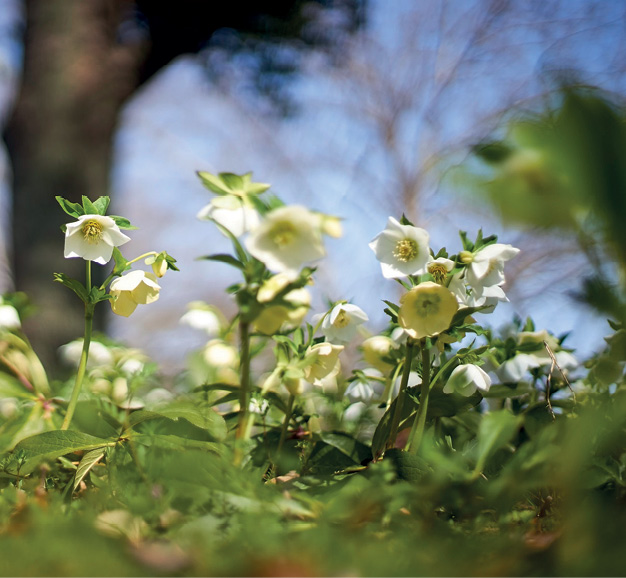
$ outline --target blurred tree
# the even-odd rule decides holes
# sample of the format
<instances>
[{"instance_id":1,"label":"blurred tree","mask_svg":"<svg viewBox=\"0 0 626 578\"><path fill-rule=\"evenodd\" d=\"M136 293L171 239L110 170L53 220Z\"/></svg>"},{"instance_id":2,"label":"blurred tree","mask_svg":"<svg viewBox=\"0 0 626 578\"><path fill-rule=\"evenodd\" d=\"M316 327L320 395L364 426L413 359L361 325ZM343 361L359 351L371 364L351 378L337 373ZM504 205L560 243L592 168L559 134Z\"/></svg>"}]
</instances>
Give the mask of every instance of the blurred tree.
<instances>
[{"instance_id":1,"label":"blurred tree","mask_svg":"<svg viewBox=\"0 0 626 578\"><path fill-rule=\"evenodd\" d=\"M63 271L80 278L83 273L82 262L63 260L60 226L65 220L54 199L57 194L75 201L83 194L92 198L108 194L112 138L121 106L133 91L179 54L198 51L212 42L220 42L225 51L254 50L259 56L257 88L287 110L276 80L297 69L297 59L285 59L284 53L275 50L276 42L291 45L296 52L309 46L325 47L332 51L338 27L344 32L356 29L363 20L365 0L265 0L216 3L199 0L186 0L176 3L163 0L92 0L83 3L64 0L25 0L26 13L24 70L21 91L6 137L14 168L14 268L16 288L27 292L39 309L36 320L25 327L35 347L49 364L54 361L54 349L82 332L82 313L72 294L52 283L52 271ZM341 13L342 18L326 19L324 26L318 26L321 14ZM96 324L102 329L102 318Z\"/></svg>"}]
</instances>

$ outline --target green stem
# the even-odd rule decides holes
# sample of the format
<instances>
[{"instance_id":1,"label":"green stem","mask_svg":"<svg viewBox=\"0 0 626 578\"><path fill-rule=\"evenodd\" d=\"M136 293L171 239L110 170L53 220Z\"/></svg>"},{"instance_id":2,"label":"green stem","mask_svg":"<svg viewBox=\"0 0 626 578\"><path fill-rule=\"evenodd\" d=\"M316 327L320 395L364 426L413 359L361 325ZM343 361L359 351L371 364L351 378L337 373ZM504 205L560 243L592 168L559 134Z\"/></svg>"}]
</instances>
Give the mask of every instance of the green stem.
<instances>
[{"instance_id":1,"label":"green stem","mask_svg":"<svg viewBox=\"0 0 626 578\"><path fill-rule=\"evenodd\" d=\"M428 408L429 394L431 389L430 376L431 365L430 353L424 341L422 343L421 351L422 355L422 378L420 402L419 406L408 440L406 448L411 454L417 454L422 441Z\"/></svg>"},{"instance_id":2,"label":"green stem","mask_svg":"<svg viewBox=\"0 0 626 578\"><path fill-rule=\"evenodd\" d=\"M239 400L240 410L238 424L235 437L236 441L243 441L247 439L249 435L249 429L247 426L249 410L250 378L250 323L240 320L239 324L240 342L240 377ZM239 465L243 459L243 455L240 447L235 447L235 465Z\"/></svg>"},{"instance_id":3,"label":"green stem","mask_svg":"<svg viewBox=\"0 0 626 578\"><path fill-rule=\"evenodd\" d=\"M75 382L68 408L62 425L60 430L67 430L71 422L79 397L86 369L93 326L94 304L89 303L85 303L85 324L84 341ZM91 290L91 261L86 261L86 286L88 295Z\"/></svg>"},{"instance_id":4,"label":"green stem","mask_svg":"<svg viewBox=\"0 0 626 578\"><path fill-rule=\"evenodd\" d=\"M395 447L396 440L401 419L404 402L406 395L406 390L411 370L414 344L411 339L408 339L406 347L406 354L404 368L402 378L393 416L388 440L386 445L386 449L390 449Z\"/></svg>"},{"instance_id":5,"label":"green stem","mask_svg":"<svg viewBox=\"0 0 626 578\"><path fill-rule=\"evenodd\" d=\"M294 403L295 399L295 395L290 393L288 401L287 408L281 431L280 439L277 447L276 454L276 459L278 459L286 438L290 421L292 416Z\"/></svg>"}]
</instances>

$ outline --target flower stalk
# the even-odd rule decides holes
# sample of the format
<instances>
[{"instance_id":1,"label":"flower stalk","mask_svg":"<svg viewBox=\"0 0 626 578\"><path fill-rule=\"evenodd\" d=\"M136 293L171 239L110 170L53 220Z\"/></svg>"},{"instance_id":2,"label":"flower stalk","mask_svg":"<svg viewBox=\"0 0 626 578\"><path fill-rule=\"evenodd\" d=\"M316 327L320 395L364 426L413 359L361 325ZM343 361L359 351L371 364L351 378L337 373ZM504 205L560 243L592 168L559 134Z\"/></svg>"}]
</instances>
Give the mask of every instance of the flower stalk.
<instances>
[{"instance_id":1,"label":"flower stalk","mask_svg":"<svg viewBox=\"0 0 626 578\"><path fill-rule=\"evenodd\" d=\"M280 459L280 454L286 438L289 426L293 412L293 408L295 399L295 395L292 393L290 393L287 405L287 407L281 431L281 435L279 441L276 452L276 460Z\"/></svg>"},{"instance_id":2,"label":"flower stalk","mask_svg":"<svg viewBox=\"0 0 626 578\"><path fill-rule=\"evenodd\" d=\"M246 321L240 320L239 324L240 348L240 377L239 400L240 410L237 428L235 438L237 442L245 441L249 435L248 421L249 415L250 381L250 323ZM235 449L235 457L234 461L235 465L240 465L243 458L242 448L237 445Z\"/></svg>"},{"instance_id":3,"label":"flower stalk","mask_svg":"<svg viewBox=\"0 0 626 578\"><path fill-rule=\"evenodd\" d=\"M412 364L414 344L413 340L409 338L406 345L406 355L403 373L399 391L397 398L388 440L386 445L386 449L390 449L395 447L396 440L401 419L404 402Z\"/></svg>"},{"instance_id":4,"label":"flower stalk","mask_svg":"<svg viewBox=\"0 0 626 578\"><path fill-rule=\"evenodd\" d=\"M66 414L60 430L67 430L71 423L81 390L86 370L92 333L94 312L95 306L93 303L85 303L85 328L83 346L74 386ZM91 290L91 260L86 261L86 286L88 295Z\"/></svg>"},{"instance_id":5,"label":"flower stalk","mask_svg":"<svg viewBox=\"0 0 626 578\"><path fill-rule=\"evenodd\" d=\"M420 342L421 348L422 377L420 403L418 409L408 440L406 448L411 454L417 454L424 434L426 418L428 409L429 395L431 387L430 378L431 363L429 350L426 346L424 339Z\"/></svg>"}]
</instances>

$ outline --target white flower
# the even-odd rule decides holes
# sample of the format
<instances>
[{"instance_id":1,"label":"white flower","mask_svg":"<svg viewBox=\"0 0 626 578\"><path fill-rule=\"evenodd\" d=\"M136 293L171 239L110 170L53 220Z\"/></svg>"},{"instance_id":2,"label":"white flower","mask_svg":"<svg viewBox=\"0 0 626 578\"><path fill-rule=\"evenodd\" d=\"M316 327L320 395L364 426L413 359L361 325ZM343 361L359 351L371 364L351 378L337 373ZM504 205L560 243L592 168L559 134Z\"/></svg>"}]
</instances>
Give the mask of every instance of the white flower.
<instances>
[{"instance_id":1,"label":"white flower","mask_svg":"<svg viewBox=\"0 0 626 578\"><path fill-rule=\"evenodd\" d=\"M380 399L381 392L376 391L370 383L366 383L359 381L353 381L345 391L345 395L352 404L359 402L366 404L374 403Z\"/></svg>"},{"instance_id":2,"label":"white flower","mask_svg":"<svg viewBox=\"0 0 626 578\"><path fill-rule=\"evenodd\" d=\"M303 264L322 258L325 254L321 234L319 217L303 206L284 206L269 212L259 226L251 232L245 243L246 247L252 256L261 261L271 270L277 272L298 271Z\"/></svg>"},{"instance_id":3,"label":"white flower","mask_svg":"<svg viewBox=\"0 0 626 578\"><path fill-rule=\"evenodd\" d=\"M272 305L264 307L259 315L254 319L253 323L255 330L265 335L272 335L282 328L289 329L299 326L305 318L310 306L311 297L309 292L304 288L292 290L283 296L283 300L287 303L284 305Z\"/></svg>"},{"instance_id":4,"label":"white flower","mask_svg":"<svg viewBox=\"0 0 626 578\"><path fill-rule=\"evenodd\" d=\"M484 391L488 391L491 385L491 379L487 373L478 366L471 364L464 364L456 367L452 372L442 392L449 394L452 393L457 393L467 397L471 396L477 389Z\"/></svg>"},{"instance_id":5,"label":"white flower","mask_svg":"<svg viewBox=\"0 0 626 578\"><path fill-rule=\"evenodd\" d=\"M369 247L373 250L378 260L381 264L382 273L385 278L398 278L422 273L430 257L429 248L429 234L423 229L409 225L401 225L394 217L389 217L386 229L380 233L369 243Z\"/></svg>"},{"instance_id":6,"label":"white flower","mask_svg":"<svg viewBox=\"0 0 626 578\"><path fill-rule=\"evenodd\" d=\"M221 324L220 318L214 308L201 302L192 302L188 304L188 311L180 318L180 322L196 329L205 331L210 336L214 336L218 334L220 330Z\"/></svg>"},{"instance_id":7,"label":"white flower","mask_svg":"<svg viewBox=\"0 0 626 578\"><path fill-rule=\"evenodd\" d=\"M217 339L208 342L204 348L203 353L203 358L209 366L221 368L226 367L236 367L239 361L239 357L237 349L221 340Z\"/></svg>"},{"instance_id":8,"label":"white flower","mask_svg":"<svg viewBox=\"0 0 626 578\"><path fill-rule=\"evenodd\" d=\"M159 297L160 286L158 285L156 276L151 273L147 273L141 270L136 270L128 273L118 278L114 279L110 286L110 293L113 297L110 301L113 312L119 315L127 317L131 315L139 304L148 304L156 301Z\"/></svg>"},{"instance_id":9,"label":"white flower","mask_svg":"<svg viewBox=\"0 0 626 578\"><path fill-rule=\"evenodd\" d=\"M369 319L366 313L356 305L344 303L341 303L334 306L332 310L326 315L321 325L321 329L328 341L336 343L347 343L353 339L357 331L357 327L365 322Z\"/></svg>"},{"instance_id":10,"label":"white flower","mask_svg":"<svg viewBox=\"0 0 626 578\"><path fill-rule=\"evenodd\" d=\"M260 222L260 214L252 207L247 205L239 198L229 195L214 198L211 202L198 212L197 218L203 220L213 220L232 233L235 237L239 237L257 227Z\"/></svg>"},{"instance_id":11,"label":"white flower","mask_svg":"<svg viewBox=\"0 0 626 578\"><path fill-rule=\"evenodd\" d=\"M76 222L67 224L66 229L64 254L65 258L74 258L78 257L104 265L111 259L114 247L120 246L129 241L129 237L122 233L116 223L111 217L94 214L81 215Z\"/></svg>"},{"instance_id":12,"label":"white flower","mask_svg":"<svg viewBox=\"0 0 626 578\"><path fill-rule=\"evenodd\" d=\"M112 365L114 360L112 352L107 346L100 342L96 341L91 341L89 346L88 367L91 368L95 366ZM77 339L60 347L59 352L62 359L68 364L78 366L80 359L84 341L83 339Z\"/></svg>"},{"instance_id":13,"label":"white flower","mask_svg":"<svg viewBox=\"0 0 626 578\"><path fill-rule=\"evenodd\" d=\"M495 243L482 248L472 255L466 273L466 280L470 286L474 288L481 287L491 287L495 285L501 285L505 282L503 270L504 263L518 254L520 250L508 244L503 244Z\"/></svg>"},{"instance_id":14,"label":"white flower","mask_svg":"<svg viewBox=\"0 0 626 578\"><path fill-rule=\"evenodd\" d=\"M496 371L499 378L502 383L518 383L530 369L533 368L539 367L540 364L535 355L530 355L526 353L518 353L512 358L505 361Z\"/></svg>"},{"instance_id":15,"label":"white flower","mask_svg":"<svg viewBox=\"0 0 626 578\"><path fill-rule=\"evenodd\" d=\"M4 328L9 329L18 329L21 325L19 315L16 309L12 306L8 304L3 304L0 300L0 329Z\"/></svg>"}]
</instances>

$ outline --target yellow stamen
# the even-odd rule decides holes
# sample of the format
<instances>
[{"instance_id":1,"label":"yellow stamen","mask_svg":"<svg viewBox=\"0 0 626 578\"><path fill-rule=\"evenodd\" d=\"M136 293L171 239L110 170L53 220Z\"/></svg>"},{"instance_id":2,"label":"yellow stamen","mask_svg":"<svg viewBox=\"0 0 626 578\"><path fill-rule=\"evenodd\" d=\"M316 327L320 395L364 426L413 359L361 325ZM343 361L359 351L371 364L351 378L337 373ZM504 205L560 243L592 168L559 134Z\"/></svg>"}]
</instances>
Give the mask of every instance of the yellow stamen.
<instances>
[{"instance_id":1,"label":"yellow stamen","mask_svg":"<svg viewBox=\"0 0 626 578\"><path fill-rule=\"evenodd\" d=\"M287 246L292 243L295 236L296 232L292 224L286 222L282 222L276 224L272 229L270 235L272 241L279 247L283 247Z\"/></svg>"},{"instance_id":2,"label":"yellow stamen","mask_svg":"<svg viewBox=\"0 0 626 578\"><path fill-rule=\"evenodd\" d=\"M101 224L94 220L89 220L84 223L82 228L82 232L85 240L90 243L95 243L99 242L102 237L103 232L103 228Z\"/></svg>"},{"instance_id":3,"label":"yellow stamen","mask_svg":"<svg viewBox=\"0 0 626 578\"><path fill-rule=\"evenodd\" d=\"M350 320L344 310L340 310L338 314L333 323L333 326L337 328L343 328L349 325Z\"/></svg>"},{"instance_id":4,"label":"yellow stamen","mask_svg":"<svg viewBox=\"0 0 626 578\"><path fill-rule=\"evenodd\" d=\"M404 262L408 262L414 259L418 254L418 249L416 241L409 239L405 239L397 242L393 251L393 256L398 260Z\"/></svg>"},{"instance_id":5,"label":"yellow stamen","mask_svg":"<svg viewBox=\"0 0 626 578\"><path fill-rule=\"evenodd\" d=\"M447 270L445 266L440 263L431 263L428 267L428 272L432 275L434 279L438 284L442 284L446 278L447 274Z\"/></svg>"}]
</instances>

